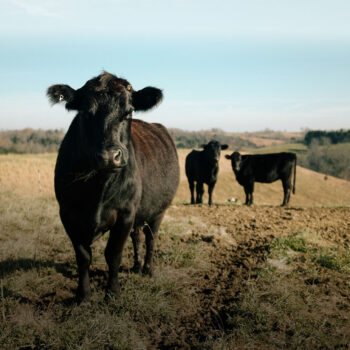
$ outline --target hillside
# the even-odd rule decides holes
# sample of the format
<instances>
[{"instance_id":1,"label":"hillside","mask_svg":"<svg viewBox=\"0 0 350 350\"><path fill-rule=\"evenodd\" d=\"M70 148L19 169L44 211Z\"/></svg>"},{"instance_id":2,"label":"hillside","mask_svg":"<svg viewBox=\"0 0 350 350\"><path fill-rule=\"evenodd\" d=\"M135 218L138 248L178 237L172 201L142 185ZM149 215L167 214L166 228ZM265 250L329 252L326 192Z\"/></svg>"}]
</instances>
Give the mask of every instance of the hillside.
<instances>
[{"instance_id":1,"label":"hillside","mask_svg":"<svg viewBox=\"0 0 350 350\"><path fill-rule=\"evenodd\" d=\"M0 186L2 191L7 191L30 196L54 196L53 187L53 177L56 154L49 154L29 155L0 155ZM291 196L290 206L350 206L350 182L330 176L325 177L325 175L297 166L296 194ZM236 181L229 161L223 157L233 151L222 151L218 181L214 190L214 203L228 203L229 199L234 198L238 199L238 203L243 203L245 198L243 189ZM283 197L281 181L270 184L256 184L254 195L256 205L280 205ZM190 198L187 180L184 170L185 157L192 150L181 149L178 150L181 173L180 185L174 200L175 203L188 203ZM203 199L207 201L207 192Z\"/></svg>"},{"instance_id":2,"label":"hillside","mask_svg":"<svg viewBox=\"0 0 350 350\"><path fill-rule=\"evenodd\" d=\"M290 206L337 206L350 205L350 182L330 176L325 181L325 175L297 166L296 185L296 194L291 196ZM236 198L240 203L244 202L245 198L243 187L238 184L233 173L230 162L224 158L224 154L230 154L232 150L222 152L219 166L220 166L218 181L214 190L214 203L227 203L230 198ZM256 183L254 194L256 205L279 205L282 203L283 195L282 185L280 181L270 184L266 184ZM183 202L188 203L190 198L186 175L184 171L185 157L192 150L178 150L181 170L181 182L175 198L175 202ZM205 202L209 196L205 194Z\"/></svg>"},{"instance_id":3,"label":"hillside","mask_svg":"<svg viewBox=\"0 0 350 350\"><path fill-rule=\"evenodd\" d=\"M297 194L292 197L290 207L280 207L282 196L282 184L256 185L256 204L252 207L227 203L228 198L237 197L240 205L244 198L243 190L236 182L228 161L221 157L219 178L213 201L219 205L188 205L189 192L184 172L184 159L189 150L180 150L181 183L173 204L167 212L160 228L154 257L155 273L151 278L131 273L133 254L131 239L124 249L120 275L121 296L108 302L104 299L108 273L104 254L108 233L94 242L90 278L92 300L77 307L74 297L77 286L77 273L74 251L60 221L58 205L53 192L53 173L56 154L26 155L1 155L0 160L0 342L2 349L140 349L233 349L346 349L350 341L350 249L350 206L350 182L330 177L325 181L323 175L298 167L297 180Z\"/></svg>"}]
</instances>

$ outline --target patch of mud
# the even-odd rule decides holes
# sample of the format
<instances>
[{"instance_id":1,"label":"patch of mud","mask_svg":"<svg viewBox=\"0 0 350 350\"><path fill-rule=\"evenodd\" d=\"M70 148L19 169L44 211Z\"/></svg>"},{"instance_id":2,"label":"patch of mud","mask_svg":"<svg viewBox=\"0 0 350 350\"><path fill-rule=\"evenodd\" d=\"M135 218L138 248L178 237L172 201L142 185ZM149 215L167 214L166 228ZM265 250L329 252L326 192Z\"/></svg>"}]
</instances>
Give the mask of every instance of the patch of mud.
<instances>
[{"instance_id":1,"label":"patch of mud","mask_svg":"<svg viewBox=\"0 0 350 350\"><path fill-rule=\"evenodd\" d=\"M170 208L168 213L173 219L180 218L194 223L193 228L183 235L182 243L203 242L207 244L206 248L210 269L199 271L193 277L193 288L198 305L198 309L195 315L183 315L180 329L163 332L159 343L155 342L159 348L166 349L180 348L185 349L200 348L204 341L221 337L234 327L230 322L234 316L234 311L246 292L248 280L255 279L261 269L265 267L267 262L279 271L288 274L293 269L282 260L268 259L270 245L275 238L286 236L299 231L306 232L311 232L315 235L346 247L350 242L350 208L292 208L270 207L252 207L228 206L210 207L204 206L178 206ZM318 279L305 279L305 285L314 285L323 283Z\"/></svg>"},{"instance_id":2,"label":"patch of mud","mask_svg":"<svg viewBox=\"0 0 350 350\"><path fill-rule=\"evenodd\" d=\"M210 269L196 274L193 278L194 297L198 303L198 309L195 315L185 316L182 320L183 329L182 326L178 332L174 333L174 329L170 334L163 334L161 342L158 347L164 349L172 349L176 348L187 349L194 348L202 342L222 336L231 326L228 321L234 308L245 288L245 281L256 278L259 270L263 267L270 249L270 242L275 238L271 235L267 237L254 237L238 244L230 245L226 242L222 245L216 238L211 240L203 240L203 236L196 234L184 240L184 243L191 242L194 240L203 241L208 243L208 259L210 262Z\"/></svg>"}]
</instances>

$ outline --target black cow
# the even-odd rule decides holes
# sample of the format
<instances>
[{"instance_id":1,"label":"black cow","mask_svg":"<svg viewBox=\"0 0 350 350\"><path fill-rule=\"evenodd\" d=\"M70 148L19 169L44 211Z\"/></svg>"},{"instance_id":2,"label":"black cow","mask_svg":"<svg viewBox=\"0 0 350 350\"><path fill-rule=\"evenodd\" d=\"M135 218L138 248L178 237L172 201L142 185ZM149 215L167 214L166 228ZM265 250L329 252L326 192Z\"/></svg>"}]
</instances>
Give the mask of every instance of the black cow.
<instances>
[{"instance_id":1,"label":"black cow","mask_svg":"<svg viewBox=\"0 0 350 350\"><path fill-rule=\"evenodd\" d=\"M245 204L249 205L253 204L253 200L254 182L271 183L277 180L281 179L284 192L283 207L289 203L291 188L295 194L296 168L296 154L287 152L279 153L255 155L242 155L238 152L235 152L230 155L224 156L228 159L231 159L232 167L239 184L243 186L246 196L246 200ZM293 188L291 181L294 168L294 173Z\"/></svg>"},{"instance_id":2,"label":"black cow","mask_svg":"<svg viewBox=\"0 0 350 350\"><path fill-rule=\"evenodd\" d=\"M220 142L212 140L206 145L202 145L203 151L194 150L186 156L185 169L189 184L191 195L191 204L198 204L203 203L204 183L208 185L209 200L207 204L212 205L212 193L217 180L217 177L219 169L218 164L220 157L221 150L228 149L228 144L221 145ZM194 184L196 181L196 202L194 198Z\"/></svg>"},{"instance_id":3,"label":"black cow","mask_svg":"<svg viewBox=\"0 0 350 350\"><path fill-rule=\"evenodd\" d=\"M77 295L78 302L88 298L91 293L89 283L89 266L91 262L91 243L107 231L111 231L105 252L109 272L106 296L119 294L118 270L121 263L122 251L127 238L131 232L135 255L133 270L138 272L142 269L139 254L139 234L142 229L146 237L146 253L142 273L152 274L152 257L155 237L165 212L174 197L179 181L179 170L177 153L173 142L166 129L161 124L151 124L138 120L131 120L133 111L147 111L162 100L162 91L151 86L135 92L128 81L103 71L102 74L86 82L84 86L76 90L66 85L54 85L48 88L47 94L52 103L65 102L66 109L78 111L67 132L60 147L55 170L55 190L60 209L60 214L63 225L72 242L76 254L79 276Z\"/></svg>"}]
</instances>

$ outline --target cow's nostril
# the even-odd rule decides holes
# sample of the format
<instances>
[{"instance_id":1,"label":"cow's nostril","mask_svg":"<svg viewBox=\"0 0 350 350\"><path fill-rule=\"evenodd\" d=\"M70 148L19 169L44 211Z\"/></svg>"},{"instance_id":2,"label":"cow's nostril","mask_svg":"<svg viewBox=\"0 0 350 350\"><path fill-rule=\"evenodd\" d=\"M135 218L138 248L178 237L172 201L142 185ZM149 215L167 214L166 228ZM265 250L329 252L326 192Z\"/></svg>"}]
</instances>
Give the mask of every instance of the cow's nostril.
<instances>
[{"instance_id":1,"label":"cow's nostril","mask_svg":"<svg viewBox=\"0 0 350 350\"><path fill-rule=\"evenodd\" d=\"M122 150L119 150L115 152L114 155L114 162L116 163L120 163L121 159L122 152L120 151Z\"/></svg>"}]
</instances>

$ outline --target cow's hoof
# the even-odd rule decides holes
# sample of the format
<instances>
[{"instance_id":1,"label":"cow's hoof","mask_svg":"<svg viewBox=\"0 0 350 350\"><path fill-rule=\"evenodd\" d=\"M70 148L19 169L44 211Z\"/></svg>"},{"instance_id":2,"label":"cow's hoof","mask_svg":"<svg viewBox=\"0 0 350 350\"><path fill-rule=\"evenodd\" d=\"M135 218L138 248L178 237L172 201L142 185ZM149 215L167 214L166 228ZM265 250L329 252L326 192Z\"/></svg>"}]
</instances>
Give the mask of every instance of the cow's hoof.
<instances>
[{"instance_id":1,"label":"cow's hoof","mask_svg":"<svg viewBox=\"0 0 350 350\"><path fill-rule=\"evenodd\" d=\"M107 289L106 291L105 298L104 297L105 301L105 302L109 302L119 298L120 294L120 288L119 288L116 290Z\"/></svg>"},{"instance_id":2,"label":"cow's hoof","mask_svg":"<svg viewBox=\"0 0 350 350\"><path fill-rule=\"evenodd\" d=\"M91 292L87 293L77 293L76 297L76 301L78 305L81 305L82 303L86 303L90 300L91 294Z\"/></svg>"},{"instance_id":3,"label":"cow's hoof","mask_svg":"<svg viewBox=\"0 0 350 350\"><path fill-rule=\"evenodd\" d=\"M141 263L135 263L132 269L130 270L134 273L141 273L142 269L142 267Z\"/></svg>"},{"instance_id":4,"label":"cow's hoof","mask_svg":"<svg viewBox=\"0 0 350 350\"><path fill-rule=\"evenodd\" d=\"M152 267L148 265L144 265L142 272L143 275L151 277L153 276L153 269Z\"/></svg>"}]
</instances>

